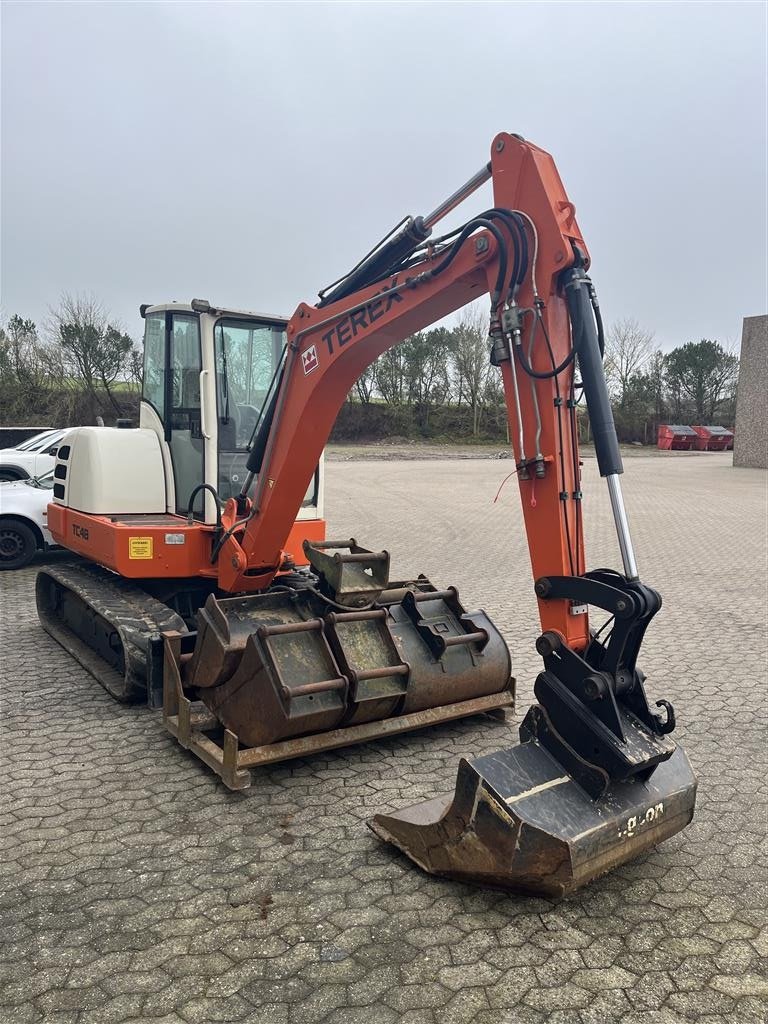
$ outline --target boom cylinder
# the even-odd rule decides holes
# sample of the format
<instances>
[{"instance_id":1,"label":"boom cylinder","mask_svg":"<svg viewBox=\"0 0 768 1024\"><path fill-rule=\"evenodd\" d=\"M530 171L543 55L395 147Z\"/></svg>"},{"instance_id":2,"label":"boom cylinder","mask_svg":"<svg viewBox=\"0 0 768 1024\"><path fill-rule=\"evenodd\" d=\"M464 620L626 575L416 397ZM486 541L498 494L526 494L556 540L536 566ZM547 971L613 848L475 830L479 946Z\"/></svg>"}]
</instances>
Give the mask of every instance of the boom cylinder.
<instances>
[{"instance_id":1,"label":"boom cylinder","mask_svg":"<svg viewBox=\"0 0 768 1024\"><path fill-rule=\"evenodd\" d=\"M333 288L325 293L318 307L326 306L347 296L376 280L398 262L406 257L431 235L431 227L420 217L409 217L404 227L396 234L363 260L349 275Z\"/></svg>"}]
</instances>

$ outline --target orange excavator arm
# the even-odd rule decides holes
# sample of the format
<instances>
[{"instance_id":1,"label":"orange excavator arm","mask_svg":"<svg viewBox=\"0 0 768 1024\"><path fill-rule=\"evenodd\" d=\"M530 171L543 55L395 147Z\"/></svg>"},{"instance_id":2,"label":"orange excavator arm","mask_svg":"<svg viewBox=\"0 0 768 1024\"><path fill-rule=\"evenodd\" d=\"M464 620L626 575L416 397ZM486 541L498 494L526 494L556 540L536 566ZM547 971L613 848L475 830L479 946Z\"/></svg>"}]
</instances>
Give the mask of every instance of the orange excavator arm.
<instances>
[{"instance_id":1,"label":"orange excavator arm","mask_svg":"<svg viewBox=\"0 0 768 1024\"><path fill-rule=\"evenodd\" d=\"M584 570L577 438L574 426L572 337L561 275L576 263L588 266L587 250L552 156L518 137L503 132L493 140L490 163L426 218L411 219L401 233L366 260L316 306L301 304L289 322L285 363L252 468L257 479L253 498L230 503L223 518L227 532L218 557L220 587L231 592L262 589L281 568L288 532L343 402L361 373L386 350L487 292L491 298L491 334L494 356L501 369L534 577L575 575ZM588 641L587 614L568 600L539 601L543 629L557 631L572 648L583 649ZM443 240L429 240L432 226L489 178L493 184L494 208ZM509 358L516 343L523 361L538 378L523 371L520 359ZM399 268L389 274L389 266L402 253ZM565 365L556 376L552 368Z\"/></svg>"},{"instance_id":2,"label":"orange excavator arm","mask_svg":"<svg viewBox=\"0 0 768 1024\"><path fill-rule=\"evenodd\" d=\"M623 469L602 363L602 325L595 292L587 273L590 258L551 155L517 136L503 133L493 140L490 162L426 218L410 218L342 279L324 291L317 306L301 305L289 322L285 363L247 463L249 472L239 498L228 502L218 549L219 584L229 592L261 589L292 562L282 547L345 396L364 369L391 346L485 293L490 295L490 357L501 369L542 629L536 645L545 663L534 688L538 701L523 724L591 793L603 792L608 778L648 777L674 750L663 736L674 728L674 711L665 700L650 708L636 661L646 628L662 604L658 593L640 582L620 487ZM580 474L576 417L577 389L585 396L600 474L607 481L624 571L586 570L582 530ZM432 238L432 226L490 178L496 205L440 238ZM587 610L591 604L612 615L613 627L604 641L590 633Z\"/></svg>"}]
</instances>

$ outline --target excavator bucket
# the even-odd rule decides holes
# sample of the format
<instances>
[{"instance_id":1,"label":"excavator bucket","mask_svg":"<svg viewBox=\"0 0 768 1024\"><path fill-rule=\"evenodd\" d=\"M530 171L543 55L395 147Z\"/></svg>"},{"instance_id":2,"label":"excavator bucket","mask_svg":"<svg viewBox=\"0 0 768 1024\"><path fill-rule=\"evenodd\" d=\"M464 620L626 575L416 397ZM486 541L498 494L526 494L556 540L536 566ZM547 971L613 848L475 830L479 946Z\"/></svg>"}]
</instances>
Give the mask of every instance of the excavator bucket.
<instances>
[{"instance_id":1,"label":"excavator bucket","mask_svg":"<svg viewBox=\"0 0 768 1024\"><path fill-rule=\"evenodd\" d=\"M293 756L435 724L442 721L510 706L513 702L509 652L503 639L484 612L466 613L455 589L437 590L425 577L398 583L388 583L389 554L369 551L352 540L304 546L318 581L295 590L287 586L261 595L219 599L211 595L198 613L195 645L190 657L177 667L182 698L202 703L217 724L235 737L240 748L256 748Z\"/></svg>"},{"instance_id":2,"label":"excavator bucket","mask_svg":"<svg viewBox=\"0 0 768 1024\"><path fill-rule=\"evenodd\" d=\"M455 792L407 808L394 815L376 815L369 825L379 838L397 847L428 873L523 892L562 897L630 860L685 828L692 819L697 783L685 752L677 746L646 780L634 779L610 783L597 800L587 793L523 725L520 745L472 760L460 761Z\"/></svg>"}]
</instances>

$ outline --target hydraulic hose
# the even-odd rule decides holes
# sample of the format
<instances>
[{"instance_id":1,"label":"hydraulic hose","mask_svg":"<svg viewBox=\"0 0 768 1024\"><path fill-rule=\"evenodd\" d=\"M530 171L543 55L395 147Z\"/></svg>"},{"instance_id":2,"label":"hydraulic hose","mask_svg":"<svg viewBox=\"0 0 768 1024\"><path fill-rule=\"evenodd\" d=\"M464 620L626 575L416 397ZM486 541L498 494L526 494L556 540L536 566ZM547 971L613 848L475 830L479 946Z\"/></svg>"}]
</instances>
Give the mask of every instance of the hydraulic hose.
<instances>
[{"instance_id":1,"label":"hydraulic hose","mask_svg":"<svg viewBox=\"0 0 768 1024\"><path fill-rule=\"evenodd\" d=\"M481 216L473 219L466 224L447 254L438 266L434 267L425 273L430 278L436 277L450 266L458 254L462 246L467 239L478 227L486 229L493 235L499 246L499 254L498 258L499 266L493 295L491 297L493 306L499 301L507 270L507 247L504 237L492 221Z\"/></svg>"},{"instance_id":2,"label":"hydraulic hose","mask_svg":"<svg viewBox=\"0 0 768 1024\"><path fill-rule=\"evenodd\" d=\"M248 473L255 475L260 472L263 461L270 432L274 418L278 398L283 381L284 367L283 366L266 409L260 423L248 455L247 464ZM245 496L252 480L252 475L240 493Z\"/></svg>"},{"instance_id":3,"label":"hydraulic hose","mask_svg":"<svg viewBox=\"0 0 768 1024\"><path fill-rule=\"evenodd\" d=\"M211 485L206 483L202 483L195 486L190 495L188 503L187 512L188 522L191 526L194 522L194 503L198 494L202 492L207 492L212 495L215 503L216 517L216 526L213 539L215 548L219 543L223 530L221 510L221 500L217 490Z\"/></svg>"},{"instance_id":4,"label":"hydraulic hose","mask_svg":"<svg viewBox=\"0 0 768 1024\"><path fill-rule=\"evenodd\" d=\"M337 301L373 282L386 273L389 268L405 259L415 248L430 236L431 230L421 217L409 218L402 230L368 256L336 286L324 292L318 306L320 308Z\"/></svg>"}]
</instances>

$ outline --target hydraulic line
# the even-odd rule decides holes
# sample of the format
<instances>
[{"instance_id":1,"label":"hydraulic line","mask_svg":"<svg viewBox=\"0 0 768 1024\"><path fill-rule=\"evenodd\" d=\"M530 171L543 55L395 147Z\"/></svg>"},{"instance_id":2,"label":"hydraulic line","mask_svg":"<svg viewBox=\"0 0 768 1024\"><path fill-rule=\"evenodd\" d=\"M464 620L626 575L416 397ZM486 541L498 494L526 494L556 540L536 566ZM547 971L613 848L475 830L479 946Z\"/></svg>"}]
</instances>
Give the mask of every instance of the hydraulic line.
<instances>
[{"instance_id":1,"label":"hydraulic line","mask_svg":"<svg viewBox=\"0 0 768 1024\"><path fill-rule=\"evenodd\" d=\"M328 323L336 322L339 318L363 308L371 299L367 298L333 314L323 321L310 325L295 335L284 364L281 380L273 396L260 433L259 441L263 440L263 445L254 446L248 460L248 473L240 495L245 496L256 474L271 457L273 439L279 425L287 391L287 386L298 350L298 341L304 334L318 329ZM495 238L499 247L498 259L499 267L495 288L495 295L500 296L507 270L507 245L504 236L492 222L483 218L475 218L464 226L447 254L439 264L420 274L393 285L387 289L388 293L397 292L417 286L419 282L435 278L450 266L464 243L478 227L488 230ZM258 514L264 489L264 475L260 473L251 511L246 519L233 525L222 537L215 553L220 549L223 543L235 530ZM261 432L268 421L271 425L267 436Z\"/></svg>"},{"instance_id":2,"label":"hydraulic line","mask_svg":"<svg viewBox=\"0 0 768 1024\"><path fill-rule=\"evenodd\" d=\"M395 275L419 265L430 255L436 258L445 252L452 253L455 243L450 246L445 244L463 233L463 238L457 240L460 245L468 236L466 229L470 227L470 232L479 226L484 226L481 222L494 220L502 222L512 235L514 261L510 282L509 292L513 297L527 272L528 258L528 244L527 237L522 221L523 214L501 208L492 208L473 218L468 222L439 237L417 246L400 259L383 268L379 266L376 275L366 282L370 285L384 281ZM353 271L322 291L323 299L318 305L318 309L328 304L327 295L330 289L341 282L346 282L350 274L355 273L370 256L370 253L353 268ZM408 222L409 218L404 218L393 231ZM381 242L371 252L378 253L382 244ZM444 268L438 265L436 272Z\"/></svg>"},{"instance_id":3,"label":"hydraulic line","mask_svg":"<svg viewBox=\"0 0 768 1024\"><path fill-rule=\"evenodd\" d=\"M426 217L405 217L365 256L346 274L322 290L319 294L321 307L341 299L383 276L397 264L403 261L430 236L434 225L492 177L490 161Z\"/></svg>"},{"instance_id":4,"label":"hydraulic line","mask_svg":"<svg viewBox=\"0 0 768 1024\"><path fill-rule=\"evenodd\" d=\"M536 265L537 261L539 244L538 239L538 233L535 224L529 215L523 211L514 210L513 213L517 216L524 219L529 225L531 229L534 244L533 251L533 258L531 266L531 275L534 300L538 300L539 296L536 278Z\"/></svg>"},{"instance_id":5,"label":"hydraulic line","mask_svg":"<svg viewBox=\"0 0 768 1024\"><path fill-rule=\"evenodd\" d=\"M575 349L573 348L559 365L555 366L553 357L553 367L551 371L542 372L534 370L526 357L521 344L514 347L515 351L523 369L530 377L540 380L548 380L558 377L573 361L575 357ZM520 311L521 315L533 312L534 318L531 328L531 350L536 328L540 325L548 344L549 342L548 333L542 317L540 307L533 309L527 308Z\"/></svg>"},{"instance_id":6,"label":"hydraulic line","mask_svg":"<svg viewBox=\"0 0 768 1024\"><path fill-rule=\"evenodd\" d=\"M457 256L464 241L479 227L486 229L493 235L499 246L499 254L498 258L499 268L491 300L494 307L498 304L507 271L507 246L503 235L492 221L483 217L476 217L467 223L443 260L439 265L426 272L429 278L435 277L448 268Z\"/></svg>"},{"instance_id":7,"label":"hydraulic line","mask_svg":"<svg viewBox=\"0 0 768 1024\"><path fill-rule=\"evenodd\" d=\"M189 525L192 525L194 521L194 502L197 496L200 492L205 491L211 494L214 500L216 513L216 532L215 537L217 540L222 530L221 509L221 500L217 491L212 485L206 483L202 483L195 486L190 495L187 508L187 517Z\"/></svg>"},{"instance_id":8,"label":"hydraulic line","mask_svg":"<svg viewBox=\"0 0 768 1024\"><path fill-rule=\"evenodd\" d=\"M578 429L574 383L572 376L571 381L569 399L569 414L571 438L571 447L573 463L573 470L574 490L573 499L575 503L576 560L576 569L578 575L581 571L579 560L579 554L581 547L579 543L581 512L581 477L578 450Z\"/></svg>"},{"instance_id":9,"label":"hydraulic line","mask_svg":"<svg viewBox=\"0 0 768 1024\"><path fill-rule=\"evenodd\" d=\"M552 376L555 389L557 416L557 422L559 442L559 462L561 478L561 493L567 496L565 459L563 454L564 442L562 419L562 398L559 381L559 372L555 373L555 360L554 351L548 333L542 319L540 321L542 326L546 345L550 360L553 366ZM563 521L565 529L571 575L578 575L578 570L574 563L574 546L571 532L566 497L566 502L563 503ZM540 310L539 317L533 321L535 325L540 318ZM576 546L578 549L578 533L576 537ZM573 358L573 351L570 357Z\"/></svg>"},{"instance_id":10,"label":"hydraulic line","mask_svg":"<svg viewBox=\"0 0 768 1024\"><path fill-rule=\"evenodd\" d=\"M460 235L450 247L443 261L438 265L390 286L386 290L387 295L416 287L420 283L434 278L447 269L456 257L460 248L476 229L480 227L491 232L499 245L499 271L497 275L496 290L500 291L506 274L507 258L507 248L505 239L496 226L479 216L462 227L445 236L444 239ZM363 309L371 301L369 297L332 314L323 320L309 325L295 335L293 345L305 334L337 321L341 318ZM393 267L376 280L371 280L368 284L374 284L381 280L387 280L400 270L421 264L421 260L413 264ZM326 303L319 303L316 308L322 308Z\"/></svg>"},{"instance_id":11,"label":"hydraulic line","mask_svg":"<svg viewBox=\"0 0 768 1024\"><path fill-rule=\"evenodd\" d=\"M525 443L523 423L519 393L517 374L514 358L510 359L510 368L512 381L516 415L518 424L520 455L520 462L526 463Z\"/></svg>"},{"instance_id":12,"label":"hydraulic line","mask_svg":"<svg viewBox=\"0 0 768 1024\"><path fill-rule=\"evenodd\" d=\"M527 242L518 217L511 211L500 208L494 207L479 216L489 220L498 220L502 222L512 235L514 260L508 295L513 298L519 286L527 273Z\"/></svg>"},{"instance_id":13,"label":"hydraulic line","mask_svg":"<svg viewBox=\"0 0 768 1024\"><path fill-rule=\"evenodd\" d=\"M431 233L432 225L491 176L490 164L479 172L426 218L406 218L346 275L322 292L317 309L345 297L355 290L417 264L416 254L425 248L422 244ZM391 286L387 291L400 291L436 277L450 266L469 237L480 227L492 234L498 245L498 271L491 299L492 311L497 309L507 277L509 253L507 239L494 222L501 222L511 234L514 260L508 290L513 296L526 274L528 265L528 244L523 219L530 224L534 240L534 259L538 250L538 238L535 226L528 216L519 211L492 208L487 213L472 219L463 226L434 241L432 245L453 239L441 261L423 272ZM271 441L282 411L287 381L297 352L297 343L301 335L365 307L365 300L308 327L295 336L278 385L270 396L280 365L274 376L264 403L267 407L260 416L258 433L254 432L246 477L240 493L241 499L246 496L255 478L271 455ZM258 513L263 493L262 480L258 481L251 511L245 519L237 522L224 534L214 552L214 558L226 539ZM511 368L522 459L525 442L516 367L513 358ZM532 381L532 392L537 422L536 443L537 459L542 458L540 451L541 419L535 387Z\"/></svg>"},{"instance_id":14,"label":"hydraulic line","mask_svg":"<svg viewBox=\"0 0 768 1024\"><path fill-rule=\"evenodd\" d=\"M342 299L369 284L393 265L406 257L431 234L431 230L420 217L408 218L405 225L398 233L391 237L365 258L331 290L325 289L318 306L326 306Z\"/></svg>"},{"instance_id":15,"label":"hydraulic line","mask_svg":"<svg viewBox=\"0 0 768 1024\"><path fill-rule=\"evenodd\" d=\"M601 358L604 358L605 348L605 342L604 327L599 302L595 288L590 279L588 281L590 299L597 327L598 344L600 352Z\"/></svg>"},{"instance_id":16,"label":"hydraulic line","mask_svg":"<svg viewBox=\"0 0 768 1024\"><path fill-rule=\"evenodd\" d=\"M338 285L346 281L359 270L368 259L385 245L395 233L405 226L409 222L410 218L406 216L386 235L349 271L318 292L319 297L323 302L326 295Z\"/></svg>"},{"instance_id":17,"label":"hydraulic line","mask_svg":"<svg viewBox=\"0 0 768 1024\"><path fill-rule=\"evenodd\" d=\"M531 379L532 392L538 427L537 434L537 443L540 435L540 413L535 389L537 380L553 380L555 389L555 403L557 411L557 425L559 441L559 465L561 481L561 494L568 496L565 462L563 453L564 443L564 435L562 419L562 406L563 402L558 377L573 362L575 355L574 348L560 364L556 365L554 352L546 325L541 315L542 301L538 299L534 308L515 309L510 321L515 325L509 332L512 336L512 347L515 351L510 360L517 359L525 372ZM536 329L541 326L552 369L544 373L532 370L531 362ZM567 507L563 507L563 520L571 574L576 575L578 571L574 563L574 546ZM529 336L528 355L526 356L521 339L521 318L528 313L533 314L533 319ZM576 533L576 547L578 551L579 510L577 506L574 526ZM577 486L578 474L574 475L574 486Z\"/></svg>"},{"instance_id":18,"label":"hydraulic line","mask_svg":"<svg viewBox=\"0 0 768 1024\"><path fill-rule=\"evenodd\" d=\"M535 455L537 462L541 463L543 460L540 444L542 429L542 423L538 399L536 382L532 377L529 380L536 422L535 447ZM532 360L532 352L534 337L533 332L529 339L528 358L529 364ZM515 367L515 363L512 359L513 373Z\"/></svg>"},{"instance_id":19,"label":"hydraulic line","mask_svg":"<svg viewBox=\"0 0 768 1024\"><path fill-rule=\"evenodd\" d=\"M263 463L280 390L280 384L283 379L283 368L285 364L282 355L266 395L259 414L258 427L252 435L246 467L247 471L239 496L241 500L246 497L255 477L260 471Z\"/></svg>"}]
</instances>

